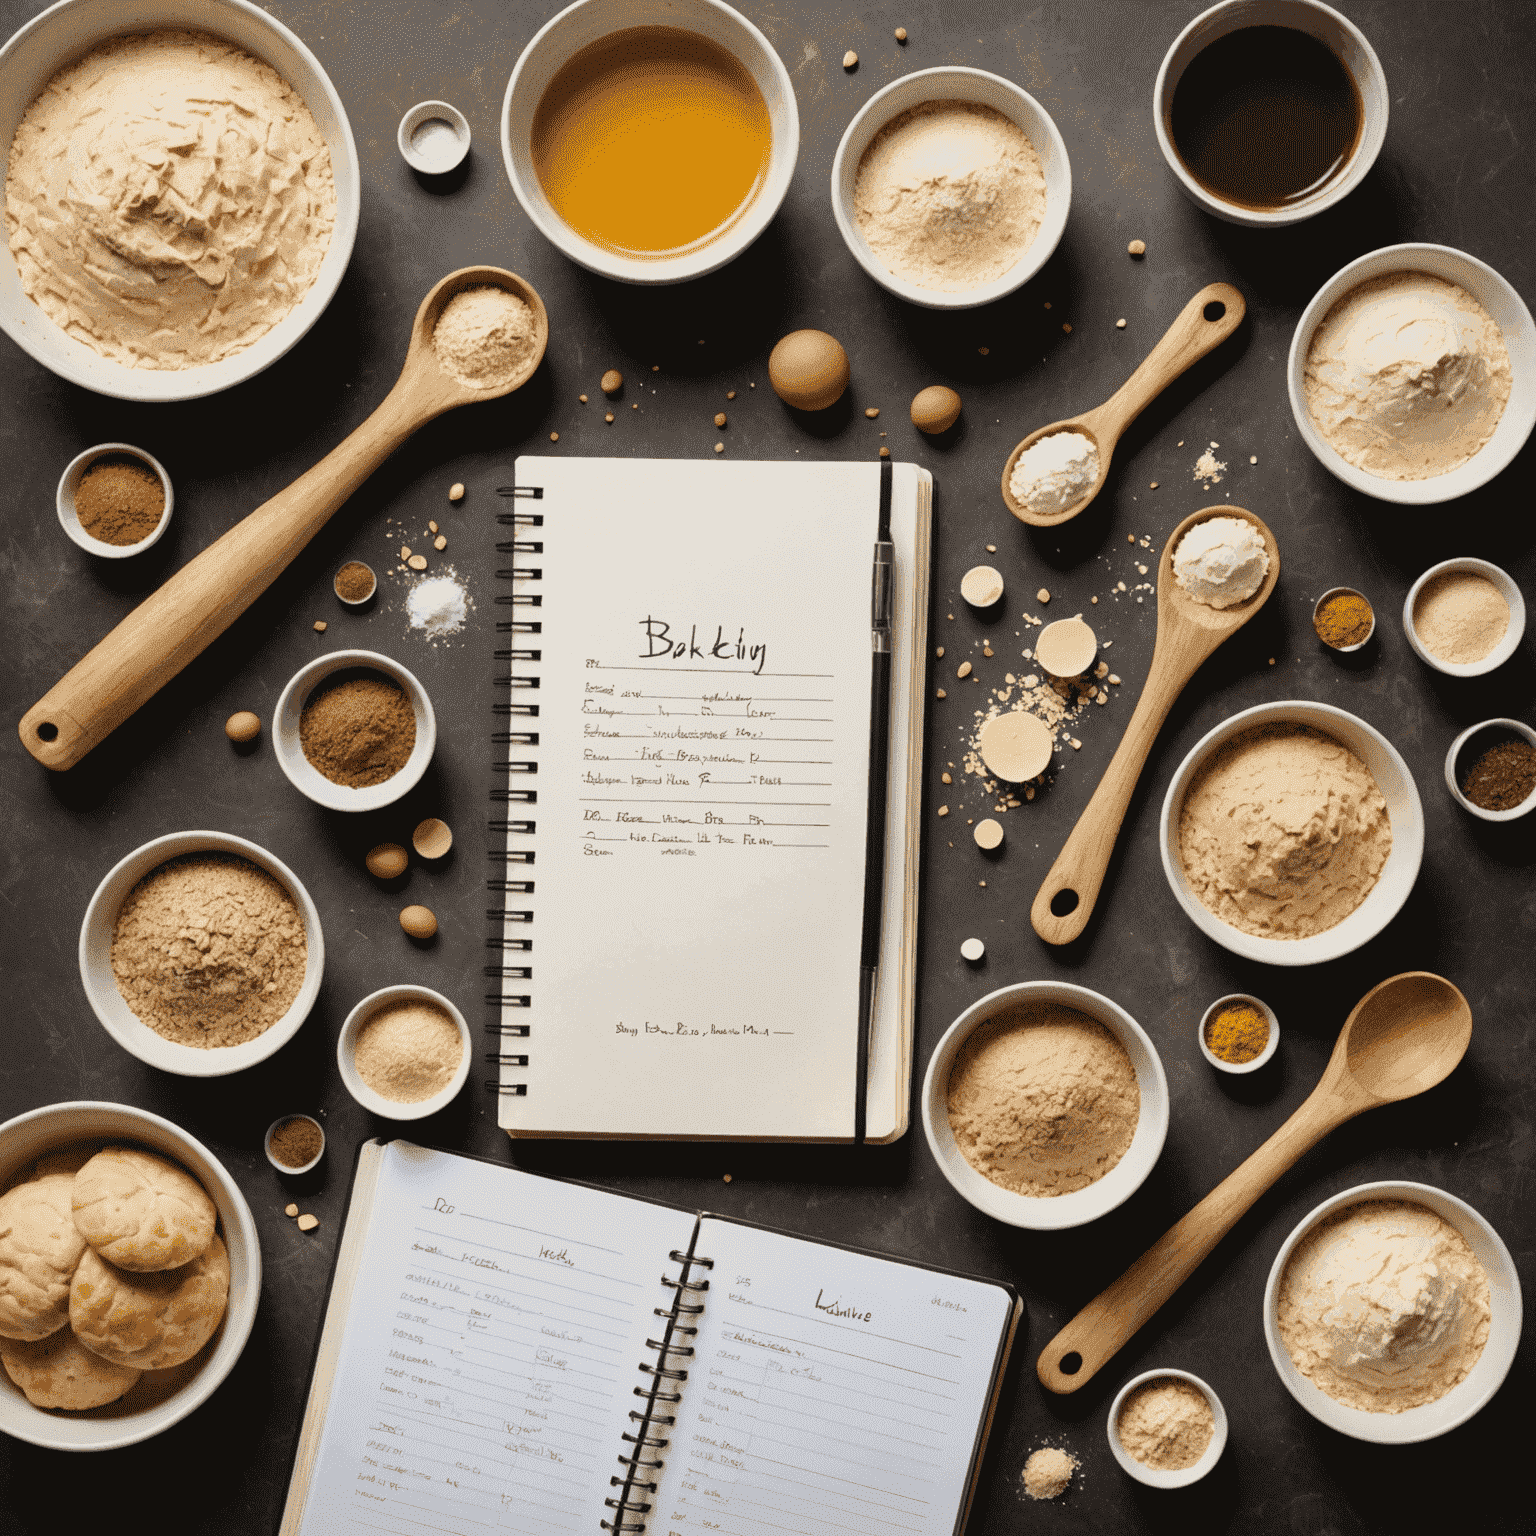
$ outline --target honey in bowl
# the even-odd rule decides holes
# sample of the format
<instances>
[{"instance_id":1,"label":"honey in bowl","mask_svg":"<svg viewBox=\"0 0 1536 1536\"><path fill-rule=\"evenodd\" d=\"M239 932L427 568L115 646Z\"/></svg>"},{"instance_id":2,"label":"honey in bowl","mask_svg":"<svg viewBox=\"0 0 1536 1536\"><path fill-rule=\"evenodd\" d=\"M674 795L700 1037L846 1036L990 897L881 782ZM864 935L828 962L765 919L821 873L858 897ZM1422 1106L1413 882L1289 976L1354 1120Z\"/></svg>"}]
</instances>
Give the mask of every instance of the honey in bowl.
<instances>
[{"instance_id":1,"label":"honey in bowl","mask_svg":"<svg viewBox=\"0 0 1536 1536\"><path fill-rule=\"evenodd\" d=\"M545 194L561 218L588 241L622 255L645 258L677 255L708 242L735 222L763 186L769 165L771 126L765 99L748 69L723 46L700 34L672 26L642 26L618 31L583 48L557 71L537 104L531 128L530 155Z\"/></svg>"}]
</instances>

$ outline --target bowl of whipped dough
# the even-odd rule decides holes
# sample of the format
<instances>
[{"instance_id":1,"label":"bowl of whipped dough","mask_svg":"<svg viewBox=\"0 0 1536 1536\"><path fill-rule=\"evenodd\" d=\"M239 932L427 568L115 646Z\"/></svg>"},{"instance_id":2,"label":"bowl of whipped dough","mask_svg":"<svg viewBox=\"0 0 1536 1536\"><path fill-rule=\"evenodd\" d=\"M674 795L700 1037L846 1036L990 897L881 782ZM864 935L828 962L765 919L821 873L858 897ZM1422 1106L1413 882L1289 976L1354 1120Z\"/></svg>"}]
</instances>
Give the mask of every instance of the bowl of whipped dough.
<instances>
[{"instance_id":1,"label":"bowl of whipped dough","mask_svg":"<svg viewBox=\"0 0 1536 1536\"><path fill-rule=\"evenodd\" d=\"M27 23L0 51L0 137L8 147L4 205L8 253L0 259L0 327L26 352L65 379L106 395L146 402L206 396L242 382L280 358L308 331L333 297L350 259L359 215L360 180L355 144L342 102L318 60L293 32L246 0L150 0L134 6L130 23L116 0L62 0Z\"/></svg>"}]
</instances>

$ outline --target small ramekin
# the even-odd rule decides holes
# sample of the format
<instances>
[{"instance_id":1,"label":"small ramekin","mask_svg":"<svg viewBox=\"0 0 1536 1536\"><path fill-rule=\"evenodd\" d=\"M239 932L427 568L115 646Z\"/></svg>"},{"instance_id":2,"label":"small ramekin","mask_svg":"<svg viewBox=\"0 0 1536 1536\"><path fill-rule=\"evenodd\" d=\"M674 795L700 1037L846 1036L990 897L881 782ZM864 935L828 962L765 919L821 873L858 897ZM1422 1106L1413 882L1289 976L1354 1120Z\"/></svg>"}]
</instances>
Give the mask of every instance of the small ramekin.
<instances>
[{"instance_id":1,"label":"small ramekin","mask_svg":"<svg viewBox=\"0 0 1536 1536\"><path fill-rule=\"evenodd\" d=\"M448 998L431 989L411 983L382 988L362 999L349 1014L338 1039L337 1060L343 1083L356 1102L371 1113L397 1121L410 1121L424 1118L446 1107L462 1089L470 1072L473 1045L468 1024L460 1010ZM355 1065L355 1052L358 1034L365 1023L383 1007L400 1002L416 1002L437 1006L446 1012L457 1024L462 1046L462 1054L458 1069L448 1085L431 1099L407 1103L389 1099L377 1093L364 1082Z\"/></svg>"},{"instance_id":2,"label":"small ramekin","mask_svg":"<svg viewBox=\"0 0 1536 1536\"><path fill-rule=\"evenodd\" d=\"M1525 603L1519 586L1504 570L1488 561L1470 557L1460 557L1440 562L1426 570L1412 585L1405 599L1403 610L1403 627L1410 646L1418 657L1432 668L1452 677L1476 677L1496 669L1512 656L1523 638L1526 614ZM1424 587L1437 576L1450 573L1462 573L1484 577L1497 588L1510 609L1509 624L1504 636L1489 654L1478 661L1469 663L1452 663L1435 656L1420 640L1414 624L1414 608Z\"/></svg>"},{"instance_id":3,"label":"small ramekin","mask_svg":"<svg viewBox=\"0 0 1536 1536\"><path fill-rule=\"evenodd\" d=\"M326 1135L323 1125L312 1116L301 1113L290 1113L278 1117L268 1128L264 1138L264 1152L270 1164L281 1176L294 1177L310 1172L320 1163L326 1152ZM320 1133L321 1139L320 1149L311 1160L301 1166L291 1167L280 1162L274 1155L271 1148L272 1138L279 1127L295 1119L305 1120L314 1125Z\"/></svg>"},{"instance_id":4,"label":"small ramekin","mask_svg":"<svg viewBox=\"0 0 1536 1536\"><path fill-rule=\"evenodd\" d=\"M1376 624L1376 608L1365 595L1357 589L1345 586L1335 586L1322 593L1315 602L1312 615L1314 631L1318 636L1319 643L1339 654L1349 654L1361 650L1373 637ZM1357 596L1367 603L1371 610L1370 624L1366 636L1358 642L1347 645L1330 645L1317 630L1318 616L1324 603L1335 596Z\"/></svg>"},{"instance_id":5,"label":"small ramekin","mask_svg":"<svg viewBox=\"0 0 1536 1536\"><path fill-rule=\"evenodd\" d=\"M1317 0L1222 0L1190 21L1175 39L1163 59L1153 90L1153 120L1159 147L1182 191L1198 208L1230 223L1263 229L1297 224L1337 204L1360 184L1373 165L1384 142L1389 114L1389 92L1380 60L1364 34L1342 14ZM1364 119L1355 152L1344 172L1303 200L1281 209L1251 209L1220 199L1203 187L1185 166L1175 146L1171 128L1172 103L1178 82L1197 55L1212 43L1234 31L1262 25L1289 27L1315 37L1340 59L1359 91Z\"/></svg>"},{"instance_id":6,"label":"small ramekin","mask_svg":"<svg viewBox=\"0 0 1536 1536\"><path fill-rule=\"evenodd\" d=\"M1228 1438L1228 1421L1220 1398L1206 1382L1191 1373L1176 1369L1165 1368L1145 1372L1133 1378L1122 1387L1110 1406L1107 1421L1107 1434L1112 1454L1123 1471L1144 1485L1164 1489L1176 1489L1186 1487L1200 1480L1210 1472L1222 1455ZM1210 1405L1214 1421L1212 1438L1201 1459L1189 1467L1174 1471L1154 1469L1131 1456L1120 1442L1117 1427L1120 1412L1130 1393L1147 1382L1169 1378L1189 1383L1201 1391Z\"/></svg>"},{"instance_id":7,"label":"small ramekin","mask_svg":"<svg viewBox=\"0 0 1536 1536\"><path fill-rule=\"evenodd\" d=\"M379 587L377 575L373 568L364 561L353 559L343 562L343 567L354 564L361 565L368 570L373 580L373 584L367 596L359 599L348 599L342 596L336 585L336 575L333 575L333 593L344 607L354 611L364 609L375 600ZM336 574L339 575L340 566Z\"/></svg>"},{"instance_id":8,"label":"small ramekin","mask_svg":"<svg viewBox=\"0 0 1536 1536\"><path fill-rule=\"evenodd\" d=\"M401 155L413 169L424 175L437 176L448 174L462 164L471 147L471 132L467 120L458 109L445 101L429 100L415 104L401 118L397 131L397 146ZM444 123L453 134L453 155L430 156L421 152L414 143L414 137L420 128L431 122Z\"/></svg>"},{"instance_id":9,"label":"small ramekin","mask_svg":"<svg viewBox=\"0 0 1536 1536\"><path fill-rule=\"evenodd\" d=\"M1035 99L1011 81L979 69L949 65L903 76L874 94L854 116L839 142L831 173L831 201L836 222L849 251L868 274L890 292L911 303L931 309L966 309L990 303L1021 287L1043 267L1055 250L1065 228L1071 203L1072 177L1065 142L1051 117ZM873 253L858 226L854 210L854 189L859 163L872 140L891 120L912 108L931 101L953 101L978 104L1000 112L1020 128L1041 159L1046 183L1046 211L1034 240L1015 266L994 281L962 292L948 293L922 287L896 275Z\"/></svg>"},{"instance_id":10,"label":"small ramekin","mask_svg":"<svg viewBox=\"0 0 1536 1536\"><path fill-rule=\"evenodd\" d=\"M1269 1005L1251 994L1228 994L1214 1001L1200 1019L1196 1037L1202 1054L1211 1065L1220 1071L1236 1075L1246 1075L1257 1071L1273 1057L1278 1045L1280 1032L1277 1016ZM1237 1063L1225 1061L1211 1050L1206 1040L1206 1030L1212 1019L1224 1006L1244 1004L1254 1007L1266 1018L1269 1032L1265 1047L1258 1056L1249 1062Z\"/></svg>"},{"instance_id":11,"label":"small ramekin","mask_svg":"<svg viewBox=\"0 0 1536 1536\"><path fill-rule=\"evenodd\" d=\"M174 500L171 479L162 464L146 451L126 443L103 443L87 449L70 462L62 474L56 490L56 508L59 521L66 535L78 546L90 554L107 559L127 558L148 550L162 537L171 519ZM120 455L136 459L158 476L163 491L165 504L160 520L150 534L133 544L117 545L98 539L86 532L80 523L75 504L76 491L86 471L101 458Z\"/></svg>"},{"instance_id":12,"label":"small ramekin","mask_svg":"<svg viewBox=\"0 0 1536 1536\"><path fill-rule=\"evenodd\" d=\"M289 781L311 800L331 810L354 812L378 810L400 799L420 781L435 751L436 721L430 698L416 677L403 665L380 653L364 650L347 650L326 654L300 669L285 686L274 711L272 738L278 761ZM335 672L353 668L377 671L401 687L411 702L416 722L416 740L406 763L392 777L377 785L356 788L333 782L318 771L303 754L299 731L301 713L312 691Z\"/></svg>"},{"instance_id":13,"label":"small ramekin","mask_svg":"<svg viewBox=\"0 0 1536 1536\"><path fill-rule=\"evenodd\" d=\"M1481 733L1500 729L1522 737L1536 748L1536 730L1524 722L1510 718L1495 718L1470 726L1456 737L1447 753L1444 767L1445 781L1454 800L1474 817L1491 822L1507 822L1519 819L1536 810L1536 789L1517 806L1503 811L1494 811L1478 806L1467 798L1461 789L1457 769L1459 761L1469 743Z\"/></svg>"}]
</instances>

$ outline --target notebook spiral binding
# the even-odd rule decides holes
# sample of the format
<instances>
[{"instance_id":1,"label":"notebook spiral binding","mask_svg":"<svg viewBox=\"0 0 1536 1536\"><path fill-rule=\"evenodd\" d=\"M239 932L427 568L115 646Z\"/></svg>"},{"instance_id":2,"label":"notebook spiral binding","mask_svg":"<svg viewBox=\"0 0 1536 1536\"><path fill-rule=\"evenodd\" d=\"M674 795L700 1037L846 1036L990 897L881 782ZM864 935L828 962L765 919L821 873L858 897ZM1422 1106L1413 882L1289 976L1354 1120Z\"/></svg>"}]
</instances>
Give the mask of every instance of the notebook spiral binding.
<instances>
[{"instance_id":1,"label":"notebook spiral binding","mask_svg":"<svg viewBox=\"0 0 1536 1536\"><path fill-rule=\"evenodd\" d=\"M543 513L529 510L525 504L543 500L542 487L501 486L496 493L517 503L511 510L497 512L497 523L513 529L513 538L496 542L496 554L512 557L514 564L496 569L496 577L513 583L514 590L496 595L496 604L525 610L515 617L496 621L497 644L492 660L505 666L493 679L508 694L494 705L494 713L508 725L492 733L493 747L510 749L510 754L492 762L500 783L490 794L493 805L536 807L537 789L513 786L520 777L537 775L538 761L523 756L521 749L536 749L541 741L538 730L523 727L539 717L539 704L530 700L540 685L539 677L541 620L525 612L542 606L541 594L527 590L527 584L542 580L542 567L525 563L522 557L543 555L543 540L529 534L544 525ZM512 869L534 866L535 850L508 846L508 838L535 834L536 820L515 815L490 817L487 824L490 863ZM487 908L487 920L494 926L486 948L527 957L534 950L534 938L509 936L511 925L532 927L534 912L521 906L506 904ZM487 990L484 1001L495 1013L486 1031L500 1041L529 1038L530 1025L507 1022L511 1011L531 1007L531 995L521 991ZM497 1047L483 1056L497 1073L484 1081L487 1089L498 1096L527 1097L527 1082L508 1080L512 1073L529 1068L530 1055ZM534 976L531 962L486 964L483 975L491 980L528 984ZM534 895L534 879L487 878L486 889L496 897Z\"/></svg>"},{"instance_id":2,"label":"notebook spiral binding","mask_svg":"<svg viewBox=\"0 0 1536 1536\"><path fill-rule=\"evenodd\" d=\"M653 1359L637 1362L643 1380L632 1389L643 1405L627 1413L633 1431L625 1431L621 1438L631 1450L616 1457L624 1473L610 1477L610 1486L619 1492L604 1499L605 1506L614 1511L614 1519L599 1521L602 1531L642 1536L647 1529L664 1457L671 1436L664 1433L675 1425L676 1412L666 1412L682 1400L679 1389L689 1376L688 1362L695 1354L696 1346L689 1341L698 1335L697 1317L705 1310L702 1298L711 1285L708 1277L694 1279L694 1269L712 1270L715 1261L692 1252L673 1249L668 1257L681 1268L678 1275L662 1274L660 1284L672 1293L670 1307L653 1307L653 1314L665 1322L659 1338L647 1338L646 1347L655 1352Z\"/></svg>"}]
</instances>

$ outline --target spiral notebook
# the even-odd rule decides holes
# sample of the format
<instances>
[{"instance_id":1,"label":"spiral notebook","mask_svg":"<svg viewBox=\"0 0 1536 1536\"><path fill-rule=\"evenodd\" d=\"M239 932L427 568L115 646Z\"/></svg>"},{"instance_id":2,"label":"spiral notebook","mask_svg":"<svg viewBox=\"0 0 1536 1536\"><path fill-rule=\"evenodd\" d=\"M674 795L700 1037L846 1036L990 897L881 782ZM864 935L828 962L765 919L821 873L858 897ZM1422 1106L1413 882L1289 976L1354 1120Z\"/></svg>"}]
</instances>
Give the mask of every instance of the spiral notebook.
<instances>
[{"instance_id":1,"label":"spiral notebook","mask_svg":"<svg viewBox=\"0 0 1536 1536\"><path fill-rule=\"evenodd\" d=\"M280 1536L469 1536L620 1532L636 1536L783 1536L951 1536L962 1530L1022 1304L1007 1286L572 1184L399 1141L362 1145L284 1512Z\"/></svg>"},{"instance_id":2,"label":"spiral notebook","mask_svg":"<svg viewBox=\"0 0 1536 1536\"><path fill-rule=\"evenodd\" d=\"M494 792L509 814L491 823L493 861L506 863L494 925L499 1122L512 1136L846 1140L892 1140L907 1129L912 1043L920 782L932 478L913 464L893 466L889 515L895 554L892 675L881 945L872 1029L860 1019L860 961L869 846L872 556L880 519L880 465L519 457L500 521L510 526L498 658L508 663L504 777Z\"/></svg>"}]
</instances>

